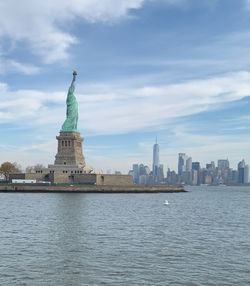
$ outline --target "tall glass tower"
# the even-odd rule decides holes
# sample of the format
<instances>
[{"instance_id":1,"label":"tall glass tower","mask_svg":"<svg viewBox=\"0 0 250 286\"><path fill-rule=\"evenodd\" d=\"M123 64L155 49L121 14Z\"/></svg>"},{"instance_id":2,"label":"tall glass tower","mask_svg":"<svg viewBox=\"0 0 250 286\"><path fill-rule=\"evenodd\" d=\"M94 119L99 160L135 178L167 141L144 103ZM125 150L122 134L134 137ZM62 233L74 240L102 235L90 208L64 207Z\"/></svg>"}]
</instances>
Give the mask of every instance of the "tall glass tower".
<instances>
[{"instance_id":1,"label":"tall glass tower","mask_svg":"<svg viewBox=\"0 0 250 286\"><path fill-rule=\"evenodd\" d=\"M156 138L156 142L153 147L153 165L152 167L153 175L156 175L154 176L158 175L159 163L159 145L157 143L157 136Z\"/></svg>"},{"instance_id":2,"label":"tall glass tower","mask_svg":"<svg viewBox=\"0 0 250 286\"><path fill-rule=\"evenodd\" d=\"M179 153L178 166L178 175L182 175L182 172L186 171L186 162L188 158L186 154L184 153Z\"/></svg>"}]
</instances>

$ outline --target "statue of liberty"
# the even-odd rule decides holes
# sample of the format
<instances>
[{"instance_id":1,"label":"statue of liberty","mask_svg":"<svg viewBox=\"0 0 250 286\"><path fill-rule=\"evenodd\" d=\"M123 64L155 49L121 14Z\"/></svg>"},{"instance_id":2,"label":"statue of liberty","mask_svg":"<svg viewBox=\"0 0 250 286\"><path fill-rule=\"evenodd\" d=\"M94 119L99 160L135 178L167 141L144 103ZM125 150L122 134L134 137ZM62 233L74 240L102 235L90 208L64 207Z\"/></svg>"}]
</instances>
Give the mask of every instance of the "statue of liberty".
<instances>
[{"instance_id":1,"label":"statue of liberty","mask_svg":"<svg viewBox=\"0 0 250 286\"><path fill-rule=\"evenodd\" d=\"M77 132L78 114L78 105L75 95L74 97L75 85L74 85L76 78L77 73L74 69L73 74L73 79L68 91L66 103L67 105L66 119L62 126L61 132L73 132L71 131Z\"/></svg>"}]
</instances>

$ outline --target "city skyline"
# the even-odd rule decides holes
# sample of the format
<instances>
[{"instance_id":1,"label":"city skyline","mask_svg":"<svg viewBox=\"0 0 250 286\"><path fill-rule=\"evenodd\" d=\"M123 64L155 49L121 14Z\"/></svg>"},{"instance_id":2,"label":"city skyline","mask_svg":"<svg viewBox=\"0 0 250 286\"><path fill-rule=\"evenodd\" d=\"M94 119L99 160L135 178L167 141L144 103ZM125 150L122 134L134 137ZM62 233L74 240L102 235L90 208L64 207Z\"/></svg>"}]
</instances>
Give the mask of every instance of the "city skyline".
<instances>
[{"instance_id":1,"label":"city skyline","mask_svg":"<svg viewBox=\"0 0 250 286\"><path fill-rule=\"evenodd\" d=\"M231 164L235 169L241 159L250 160L250 100L249 33L250 1L244 0L195 1L191 0L161 0L103 1L100 5L96 0L63 1L44 1L35 3L27 0L22 1L22 5L9 1L0 0L0 92L1 96L0 109L0 163L6 161L19 162L24 167L38 163L47 165L53 162L56 149L55 137L65 116L65 102L70 73L75 68L78 72L78 80L75 93L79 103L79 130L84 138L83 150L88 164L98 169L116 169L126 173L134 162L142 162L152 167L152 145L157 134L161 152L161 164L177 171L177 162L176 157L179 152L189 154L203 165L219 158L229 158Z\"/></svg>"},{"instance_id":2,"label":"city skyline","mask_svg":"<svg viewBox=\"0 0 250 286\"><path fill-rule=\"evenodd\" d=\"M178 153L178 166L177 171L169 168L164 169L164 164L160 163L160 148L156 138L156 143L153 145L152 170L145 164L141 162L133 163L132 167L127 174L132 175L134 184L145 185L171 185L169 186L188 185L194 186L201 185L220 185L227 184L225 185L250 184L250 165L246 163L244 159L238 162L236 169L232 168L228 159L217 159L217 162L213 161L207 162L204 167L199 161L193 161L193 158L185 153Z\"/></svg>"}]
</instances>

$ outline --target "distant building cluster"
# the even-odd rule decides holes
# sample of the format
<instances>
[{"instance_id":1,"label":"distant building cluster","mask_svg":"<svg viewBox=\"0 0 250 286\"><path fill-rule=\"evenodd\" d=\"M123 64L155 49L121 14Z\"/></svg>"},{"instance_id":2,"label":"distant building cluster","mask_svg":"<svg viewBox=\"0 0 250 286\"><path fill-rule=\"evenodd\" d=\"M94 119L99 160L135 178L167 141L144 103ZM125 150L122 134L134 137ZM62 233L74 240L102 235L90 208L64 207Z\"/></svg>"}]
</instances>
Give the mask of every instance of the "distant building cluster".
<instances>
[{"instance_id":1,"label":"distant building cluster","mask_svg":"<svg viewBox=\"0 0 250 286\"><path fill-rule=\"evenodd\" d=\"M168 170L167 175L167 184L178 184L199 185L204 184L208 185L231 184L246 184L250 183L250 169L249 165L245 164L245 160L239 161L237 170L230 169L230 164L228 159L219 159L216 166L214 160L210 163L206 164L206 168L202 168L200 162L192 162L192 158L188 156L184 153L179 153L178 162L178 172L177 174L173 171Z\"/></svg>"},{"instance_id":2,"label":"distant building cluster","mask_svg":"<svg viewBox=\"0 0 250 286\"><path fill-rule=\"evenodd\" d=\"M168 169L165 176L164 172L164 168L163 164L160 164L159 155L159 144L155 143L153 147L153 159L152 170L147 165L141 164L133 164L132 169L128 173L133 176L134 184L145 185L179 185L219 185L224 184L228 185L239 184L250 184L250 166L245 163L244 159L238 163L237 171L230 168L230 164L228 159L219 159L216 166L214 161L205 165L205 167L201 167L200 162L193 162L191 157L183 153L179 153L178 158L178 172Z\"/></svg>"},{"instance_id":3,"label":"distant building cluster","mask_svg":"<svg viewBox=\"0 0 250 286\"><path fill-rule=\"evenodd\" d=\"M153 147L153 158L152 171L147 165L141 164L133 164L132 168L133 169L129 171L129 174L133 176L133 178L134 184L145 185L156 185L154 184L162 185L166 185L166 181L164 175L164 165L159 163L159 145L156 139L156 142Z\"/></svg>"}]
</instances>

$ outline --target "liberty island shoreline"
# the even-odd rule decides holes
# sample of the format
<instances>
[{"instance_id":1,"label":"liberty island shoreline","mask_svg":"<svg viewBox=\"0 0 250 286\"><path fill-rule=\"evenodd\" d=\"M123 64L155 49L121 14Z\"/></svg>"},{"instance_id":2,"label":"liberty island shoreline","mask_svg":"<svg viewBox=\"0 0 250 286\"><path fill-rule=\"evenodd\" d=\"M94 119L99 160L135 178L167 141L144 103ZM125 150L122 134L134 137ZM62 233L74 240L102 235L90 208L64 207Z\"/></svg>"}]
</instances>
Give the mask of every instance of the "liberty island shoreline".
<instances>
[{"instance_id":1,"label":"liberty island shoreline","mask_svg":"<svg viewBox=\"0 0 250 286\"><path fill-rule=\"evenodd\" d=\"M17 192L25 192L34 193L38 192L43 193L178 193L187 192L183 186L178 187L166 186L143 186L133 185L129 186L121 185L66 185L18 185L7 184L5 185L0 185L0 192L6 192L10 193Z\"/></svg>"}]
</instances>

